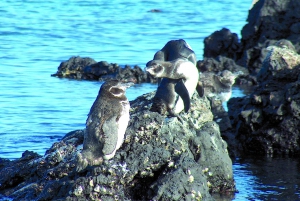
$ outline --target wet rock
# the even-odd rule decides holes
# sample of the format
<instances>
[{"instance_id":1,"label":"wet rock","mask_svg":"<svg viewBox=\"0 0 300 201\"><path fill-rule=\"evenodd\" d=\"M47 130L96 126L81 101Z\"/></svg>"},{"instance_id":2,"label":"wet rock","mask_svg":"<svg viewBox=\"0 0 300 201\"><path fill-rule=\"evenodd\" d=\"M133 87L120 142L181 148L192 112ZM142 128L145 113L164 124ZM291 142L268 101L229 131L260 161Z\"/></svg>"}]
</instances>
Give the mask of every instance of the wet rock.
<instances>
[{"instance_id":1,"label":"wet rock","mask_svg":"<svg viewBox=\"0 0 300 201\"><path fill-rule=\"evenodd\" d=\"M83 58L79 57L72 57L68 60L61 63L58 69L57 73L53 74L52 76L63 78L65 78L91 80L106 81L112 79L117 79L121 80L125 82L143 83L145 82L154 83L158 80L145 72L137 65L132 68L131 66L127 65L125 67L121 67L115 63L109 63L105 61L96 62L96 61L90 58L86 57L87 58Z\"/></svg>"},{"instance_id":2,"label":"wet rock","mask_svg":"<svg viewBox=\"0 0 300 201\"><path fill-rule=\"evenodd\" d=\"M199 60L197 63L197 68L198 68L200 72L207 72L205 71L214 72L219 72L224 70L228 70L232 72L238 72L240 71L244 73L242 74L249 74L248 70L245 68L236 64L234 60L223 56L218 56L214 58L206 58L206 56L203 60Z\"/></svg>"},{"instance_id":3,"label":"wet rock","mask_svg":"<svg viewBox=\"0 0 300 201\"><path fill-rule=\"evenodd\" d=\"M228 114L224 107L222 100L211 97L213 98L208 98L210 102L212 110L213 116L214 116L213 120L219 125L222 136L225 131L232 128L231 122L229 118Z\"/></svg>"},{"instance_id":4,"label":"wet rock","mask_svg":"<svg viewBox=\"0 0 300 201\"><path fill-rule=\"evenodd\" d=\"M238 145L237 149L247 154L256 153L272 156L286 154L288 155L299 154L299 117L300 99L299 90L300 82L299 78L300 72L300 56L295 52L293 48L282 44L290 44L286 41L278 41L275 46L269 47L267 56L263 62L262 68L258 75L259 85L250 96L243 98L238 98L232 99L228 102L229 108L229 114L234 128L236 128L236 138L238 141Z\"/></svg>"},{"instance_id":5,"label":"wet rock","mask_svg":"<svg viewBox=\"0 0 300 201\"><path fill-rule=\"evenodd\" d=\"M82 147L84 130L74 131L66 135L61 141L54 143L44 156L40 156L33 154L26 154L20 159L12 161L0 169L0 193L18 200L25 198L29 200L127 200L212 200L210 193L214 192L219 193L235 191L232 169L232 163L228 155L226 143L221 139L219 126L214 122L209 103L206 97L200 98L196 93L192 98L191 110L188 114L180 113L181 122L175 117L168 117L149 111L154 92L139 97L131 103L131 119L125 135L125 141L112 160L104 161L100 166L89 166L80 172L76 172L75 156Z\"/></svg>"}]
</instances>

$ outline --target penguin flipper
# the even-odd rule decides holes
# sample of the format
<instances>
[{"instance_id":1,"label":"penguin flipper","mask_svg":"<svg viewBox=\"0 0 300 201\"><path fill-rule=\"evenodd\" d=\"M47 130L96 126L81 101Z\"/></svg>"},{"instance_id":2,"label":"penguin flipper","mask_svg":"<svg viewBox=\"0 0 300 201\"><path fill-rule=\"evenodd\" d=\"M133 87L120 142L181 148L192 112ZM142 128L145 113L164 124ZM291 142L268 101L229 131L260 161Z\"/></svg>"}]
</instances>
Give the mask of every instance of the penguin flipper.
<instances>
[{"instance_id":1,"label":"penguin flipper","mask_svg":"<svg viewBox=\"0 0 300 201\"><path fill-rule=\"evenodd\" d=\"M182 98L184 105L184 111L187 113L190 108L190 98L189 93L185 85L184 84L183 79L179 79L175 86L175 92Z\"/></svg>"},{"instance_id":2,"label":"penguin flipper","mask_svg":"<svg viewBox=\"0 0 300 201\"><path fill-rule=\"evenodd\" d=\"M102 128L104 135L104 143L102 151L104 155L104 159L111 159L115 154L117 147L118 137L118 129L117 118L118 117L114 116L105 121Z\"/></svg>"},{"instance_id":3,"label":"penguin flipper","mask_svg":"<svg viewBox=\"0 0 300 201\"><path fill-rule=\"evenodd\" d=\"M198 81L196 88L196 90L199 96L202 97L203 97L205 92L204 93L204 89L202 81Z\"/></svg>"}]
</instances>

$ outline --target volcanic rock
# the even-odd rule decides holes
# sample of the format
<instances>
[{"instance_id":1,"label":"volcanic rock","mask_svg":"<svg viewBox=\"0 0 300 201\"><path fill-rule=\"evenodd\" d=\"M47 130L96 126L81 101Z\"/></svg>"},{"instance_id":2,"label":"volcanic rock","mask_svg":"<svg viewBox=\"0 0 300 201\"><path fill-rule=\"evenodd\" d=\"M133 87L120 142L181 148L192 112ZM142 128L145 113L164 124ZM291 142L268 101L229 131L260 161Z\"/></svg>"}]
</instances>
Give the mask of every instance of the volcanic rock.
<instances>
[{"instance_id":1,"label":"volcanic rock","mask_svg":"<svg viewBox=\"0 0 300 201\"><path fill-rule=\"evenodd\" d=\"M68 60L61 63L59 67L57 72L50 76L53 76L61 78L65 78L89 80L106 81L112 79L117 79L126 82L142 83L146 82L151 83L156 83L157 79L143 71L140 67L136 65L132 68L131 66L127 65L121 67L115 63L109 63L105 61L96 62L94 59L87 57L83 58L79 57L72 57Z\"/></svg>"},{"instance_id":2,"label":"volcanic rock","mask_svg":"<svg viewBox=\"0 0 300 201\"><path fill-rule=\"evenodd\" d=\"M299 154L299 142L300 96L299 91L300 82L299 78L300 72L300 55L298 55L288 41L284 40L280 40L273 46L268 47L268 52L258 76L259 86L255 88L254 92L249 96L242 98L233 98L228 103L230 117L234 128L236 128L236 138L239 143L238 148L242 153L251 154L259 154L272 156L275 155L290 155Z\"/></svg>"},{"instance_id":3,"label":"volcanic rock","mask_svg":"<svg viewBox=\"0 0 300 201\"><path fill-rule=\"evenodd\" d=\"M31 152L25 152L22 158L12 161L6 161L4 165L0 167L0 193L18 200L26 199L31 200L143 200L212 200L210 193L226 193L235 191L232 169L232 163L227 151L227 145L221 138L219 126L214 122L209 103L206 97L200 98L196 92L192 99L189 113L180 113L181 122L177 117L168 117L149 111L154 92L139 97L130 103L131 107L130 113L131 117L125 136L124 143L116 153L114 158L98 166L89 166L80 172L76 172L76 162L75 157L82 147L84 130L73 131L65 136L61 141L54 143L44 156L40 156Z\"/></svg>"}]
</instances>

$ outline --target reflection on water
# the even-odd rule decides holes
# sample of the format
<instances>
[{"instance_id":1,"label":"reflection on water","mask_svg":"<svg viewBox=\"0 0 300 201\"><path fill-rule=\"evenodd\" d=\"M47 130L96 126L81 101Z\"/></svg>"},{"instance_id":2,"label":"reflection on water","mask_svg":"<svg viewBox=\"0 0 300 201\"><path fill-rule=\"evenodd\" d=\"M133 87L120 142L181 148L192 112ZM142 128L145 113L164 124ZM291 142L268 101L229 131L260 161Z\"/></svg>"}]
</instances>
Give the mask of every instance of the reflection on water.
<instances>
[{"instance_id":1,"label":"reflection on water","mask_svg":"<svg viewBox=\"0 0 300 201\"><path fill-rule=\"evenodd\" d=\"M248 158L239 158L233 161L233 168L234 178L236 182L236 186L238 191L235 195L222 195L214 194L213 196L216 201L265 201L269 200L280 201L300 201L300 177L299 173L300 163L300 158L282 158L250 157Z\"/></svg>"},{"instance_id":2,"label":"reflection on water","mask_svg":"<svg viewBox=\"0 0 300 201\"><path fill-rule=\"evenodd\" d=\"M235 195L236 198L233 200L284 200L293 201L300 200L300 173L299 175L300 162L299 158L265 158L251 158L243 159L241 158L233 161L234 173L237 188L240 192Z\"/></svg>"}]
</instances>

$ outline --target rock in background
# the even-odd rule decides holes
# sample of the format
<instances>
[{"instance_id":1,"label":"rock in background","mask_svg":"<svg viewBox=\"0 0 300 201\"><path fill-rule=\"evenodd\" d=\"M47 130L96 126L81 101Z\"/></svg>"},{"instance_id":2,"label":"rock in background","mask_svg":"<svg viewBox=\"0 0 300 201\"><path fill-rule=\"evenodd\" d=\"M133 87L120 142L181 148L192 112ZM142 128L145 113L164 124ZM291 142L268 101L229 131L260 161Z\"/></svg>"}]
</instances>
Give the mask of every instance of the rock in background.
<instances>
[{"instance_id":1,"label":"rock in background","mask_svg":"<svg viewBox=\"0 0 300 201\"><path fill-rule=\"evenodd\" d=\"M280 40L275 45L268 48L268 52L258 76L259 85L250 96L242 98L234 98L229 101L229 114L233 125L236 129L236 138L239 143L237 148L241 153L254 154L258 153L271 156L276 155L290 155L299 154L300 121L300 82L299 78L300 72L300 56L296 53L294 48L288 40Z\"/></svg>"},{"instance_id":2,"label":"rock in background","mask_svg":"<svg viewBox=\"0 0 300 201\"><path fill-rule=\"evenodd\" d=\"M12 161L5 161L4 165L0 166L0 193L18 200L24 199L31 200L143 200L212 200L210 193L226 193L235 191L232 169L232 163L227 151L227 144L221 139L219 126L214 121L207 98L200 98L196 93L192 99L192 104L189 113L180 115L182 123L176 117L169 118L148 110L155 92L153 92L139 97L131 103L131 119L125 135L125 140L122 146L117 152L114 158L98 166L88 167L79 173L75 171L76 167L75 156L83 141L84 130L74 131L68 134L59 142L53 144L43 157L31 152L25 152L22 158Z\"/></svg>"},{"instance_id":3,"label":"rock in background","mask_svg":"<svg viewBox=\"0 0 300 201\"><path fill-rule=\"evenodd\" d=\"M271 155L285 153L294 154L298 153L298 137L297 108L297 99L295 96L286 94L297 94L296 89L298 78L298 54L300 51L300 16L299 11L300 5L300 1L286 0L287 1L275 0L259 0L253 6L249 12L247 23L243 28L241 33L242 37L240 41L236 34L225 28L210 35L204 40L205 46L204 58L197 63L198 69L202 72L211 72L218 73L226 69L234 73L241 72L236 79L236 84L242 87L253 86L257 86L252 95L242 98L232 98L228 103L229 113L229 117L224 112L219 123L222 129L222 136L228 144L231 156L237 156L243 154L256 153L269 154ZM222 108L218 102L210 102L214 116L220 116L222 113ZM231 122L231 127L228 123L228 118Z\"/></svg>"},{"instance_id":4,"label":"rock in background","mask_svg":"<svg viewBox=\"0 0 300 201\"><path fill-rule=\"evenodd\" d=\"M247 19L247 23L243 28L241 32L242 37L240 42L237 35L226 28L216 32L205 38L204 43L205 44L204 51L203 60L198 61L197 66L201 72L208 71L218 72L226 69L234 73L238 71L244 72L237 79L237 84L253 85L257 85L256 76L260 69L268 51L267 47L275 44L278 40L285 39L290 40L295 47L296 52L300 52L300 14L299 9L300 5L300 1L288 0L260 0L251 8Z\"/></svg>"},{"instance_id":5,"label":"rock in background","mask_svg":"<svg viewBox=\"0 0 300 201\"><path fill-rule=\"evenodd\" d=\"M110 79L117 79L126 82L142 83L146 82L151 83L156 83L158 80L145 72L138 66L131 67L127 65L124 67L120 67L118 64L114 63L109 64L108 62L104 61L97 62L93 59L88 57L83 58L78 56L76 57L72 57L68 60L61 63L56 73L51 75L55 77L64 78L89 80L106 81Z\"/></svg>"},{"instance_id":6,"label":"rock in background","mask_svg":"<svg viewBox=\"0 0 300 201\"><path fill-rule=\"evenodd\" d=\"M240 58L238 59L238 63L243 66L247 66L251 73L257 73L260 69L267 52L266 48L281 39L286 39L291 41L295 47L298 53L300 50L299 42L300 40L300 14L299 9L300 5L300 1L288 0L283 1L281 0L259 0L253 7L249 12L247 20L248 23L244 26L242 30L242 34L241 45L242 45L241 54Z\"/></svg>"}]
</instances>

